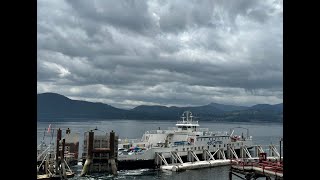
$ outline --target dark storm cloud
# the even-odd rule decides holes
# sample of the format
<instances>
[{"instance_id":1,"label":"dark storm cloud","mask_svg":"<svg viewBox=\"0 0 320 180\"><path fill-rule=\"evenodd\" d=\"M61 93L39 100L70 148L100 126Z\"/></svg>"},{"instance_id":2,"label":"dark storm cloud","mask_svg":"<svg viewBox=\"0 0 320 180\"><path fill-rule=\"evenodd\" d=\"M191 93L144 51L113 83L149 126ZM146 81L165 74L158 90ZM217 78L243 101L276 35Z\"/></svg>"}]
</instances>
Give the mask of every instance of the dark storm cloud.
<instances>
[{"instance_id":1,"label":"dark storm cloud","mask_svg":"<svg viewBox=\"0 0 320 180\"><path fill-rule=\"evenodd\" d=\"M282 103L282 57L282 1L229 0L203 1L90 1L58 1L40 0L38 4L38 93L52 91L74 98L105 102L115 106L128 108L143 104L178 105L176 106L208 104L213 101L220 103L247 105L259 103Z\"/></svg>"},{"instance_id":2,"label":"dark storm cloud","mask_svg":"<svg viewBox=\"0 0 320 180\"><path fill-rule=\"evenodd\" d=\"M68 0L67 1L72 7L75 11L77 16L87 21L91 21L90 27L98 26L105 24L109 24L116 27L120 28L133 30L139 32L151 29L153 25L152 19L148 11L147 1L133 0L122 0L124 1L113 0L103 1L105 0L96 1L78 0L80 1ZM87 28L89 34L97 32L95 31L90 31L90 28Z\"/></svg>"}]
</instances>

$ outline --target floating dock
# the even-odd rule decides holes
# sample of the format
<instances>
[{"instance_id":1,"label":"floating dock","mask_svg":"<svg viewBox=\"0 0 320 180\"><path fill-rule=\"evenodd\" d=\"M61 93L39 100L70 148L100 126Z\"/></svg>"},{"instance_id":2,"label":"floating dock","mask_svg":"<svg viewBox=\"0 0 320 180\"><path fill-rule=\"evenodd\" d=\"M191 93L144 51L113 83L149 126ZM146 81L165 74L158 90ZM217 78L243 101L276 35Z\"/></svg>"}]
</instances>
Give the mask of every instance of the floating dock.
<instances>
[{"instance_id":1,"label":"floating dock","mask_svg":"<svg viewBox=\"0 0 320 180\"><path fill-rule=\"evenodd\" d=\"M188 170L193 169L207 168L209 167L222 166L229 165L231 164L230 160L212 160L210 161L206 161L192 162L188 162L180 164L174 164L165 166L161 166L160 168L161 170L165 170L176 171L176 172Z\"/></svg>"},{"instance_id":2,"label":"floating dock","mask_svg":"<svg viewBox=\"0 0 320 180\"><path fill-rule=\"evenodd\" d=\"M280 155L274 145L269 146L270 153L273 157L267 157L261 146L254 146L255 152L250 153L246 146L241 147L239 155L230 145L227 152L228 160L222 148L211 154L208 150L204 150L202 157L205 159L201 161L198 157L192 150L188 151L187 158L189 162L183 162L178 152L171 152L171 156L170 160L171 164L169 164L163 153L157 153L156 155L157 157L155 161L156 164L160 164L160 169L167 171L167 170L176 172L188 170L193 169L208 168L212 167L221 166L231 165L232 170L236 171L245 175L249 174L253 176L252 173L257 177L272 177L280 179L283 177L282 172L282 164L279 163L283 157L280 158ZM234 174L238 177L240 175ZM254 157L253 155L258 155Z\"/></svg>"},{"instance_id":3,"label":"floating dock","mask_svg":"<svg viewBox=\"0 0 320 180\"><path fill-rule=\"evenodd\" d=\"M237 160L233 160L231 164L231 169L229 173L229 180L232 180L232 175L234 175L241 178L242 179L250 180L251 179L256 179L260 177L266 177L266 179L270 179L273 178L277 180L282 180L283 178L283 165L282 161L278 159L274 160L266 158L266 153L261 153L259 159L254 161L247 159ZM244 175L244 177L242 177L238 174Z\"/></svg>"}]
</instances>

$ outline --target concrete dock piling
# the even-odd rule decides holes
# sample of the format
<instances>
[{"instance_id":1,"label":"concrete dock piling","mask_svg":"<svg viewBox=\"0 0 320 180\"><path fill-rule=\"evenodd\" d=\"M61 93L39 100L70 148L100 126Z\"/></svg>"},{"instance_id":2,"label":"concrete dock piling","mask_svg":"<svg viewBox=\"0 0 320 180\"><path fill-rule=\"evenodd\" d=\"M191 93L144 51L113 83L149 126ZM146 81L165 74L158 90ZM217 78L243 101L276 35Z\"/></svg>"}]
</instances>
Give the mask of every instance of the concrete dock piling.
<instances>
[{"instance_id":1,"label":"concrete dock piling","mask_svg":"<svg viewBox=\"0 0 320 180\"><path fill-rule=\"evenodd\" d=\"M91 163L92 165L93 153L93 146L94 136L94 132L91 130L89 133L88 139L87 143L88 143L87 153L87 157L81 173L80 176L85 176L88 172L90 169Z\"/></svg>"},{"instance_id":2,"label":"concrete dock piling","mask_svg":"<svg viewBox=\"0 0 320 180\"><path fill-rule=\"evenodd\" d=\"M84 141L84 149L85 151L83 157L83 161L85 157L85 159L82 171L80 175L81 176L95 172L101 173L108 172L114 175L117 175L117 151L118 147L117 142L117 136L116 136L114 131L112 130L108 137L108 134L100 135L95 135L93 131L91 130L87 135L85 134L86 137Z\"/></svg>"}]
</instances>

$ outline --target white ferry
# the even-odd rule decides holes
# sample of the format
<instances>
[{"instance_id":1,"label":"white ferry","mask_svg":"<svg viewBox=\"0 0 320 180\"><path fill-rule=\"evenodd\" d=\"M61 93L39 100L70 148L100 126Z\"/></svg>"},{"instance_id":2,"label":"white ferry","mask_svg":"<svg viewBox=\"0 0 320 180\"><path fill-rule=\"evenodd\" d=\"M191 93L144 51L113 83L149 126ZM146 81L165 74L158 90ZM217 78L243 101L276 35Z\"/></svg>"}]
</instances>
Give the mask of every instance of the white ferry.
<instances>
[{"instance_id":1,"label":"white ferry","mask_svg":"<svg viewBox=\"0 0 320 180\"><path fill-rule=\"evenodd\" d=\"M252 148L252 138L249 134L249 130L245 128L247 132L245 137L242 132L242 136L233 135L234 129L231 133L226 132L222 133L209 131L208 128L199 128L199 122L193 120L194 117L190 111L185 111L182 116L182 121L178 121L175 127L170 128L167 130L156 130L146 131L143 135L141 140L119 140L118 145L118 169L150 168L154 167L154 161L157 153L162 153L166 158L170 159L170 152L174 151L178 152L182 159L186 158L188 151L191 150L201 158L204 150L214 152L218 149L222 149L227 152L227 145L232 146L236 151L240 149L241 146L245 145L248 149Z\"/></svg>"}]
</instances>

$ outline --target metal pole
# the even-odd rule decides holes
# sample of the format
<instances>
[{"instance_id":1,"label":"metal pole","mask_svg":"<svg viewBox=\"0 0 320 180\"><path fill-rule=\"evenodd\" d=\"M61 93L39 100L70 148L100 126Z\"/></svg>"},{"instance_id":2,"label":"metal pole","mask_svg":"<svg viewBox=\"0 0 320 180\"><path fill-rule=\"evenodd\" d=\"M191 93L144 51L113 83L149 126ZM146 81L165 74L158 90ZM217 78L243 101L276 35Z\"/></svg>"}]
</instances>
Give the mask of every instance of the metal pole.
<instances>
[{"instance_id":1,"label":"metal pole","mask_svg":"<svg viewBox=\"0 0 320 180\"><path fill-rule=\"evenodd\" d=\"M282 137L280 140L280 165L281 163L281 145Z\"/></svg>"},{"instance_id":2,"label":"metal pole","mask_svg":"<svg viewBox=\"0 0 320 180\"><path fill-rule=\"evenodd\" d=\"M249 129L247 129L247 140L249 137Z\"/></svg>"}]
</instances>

